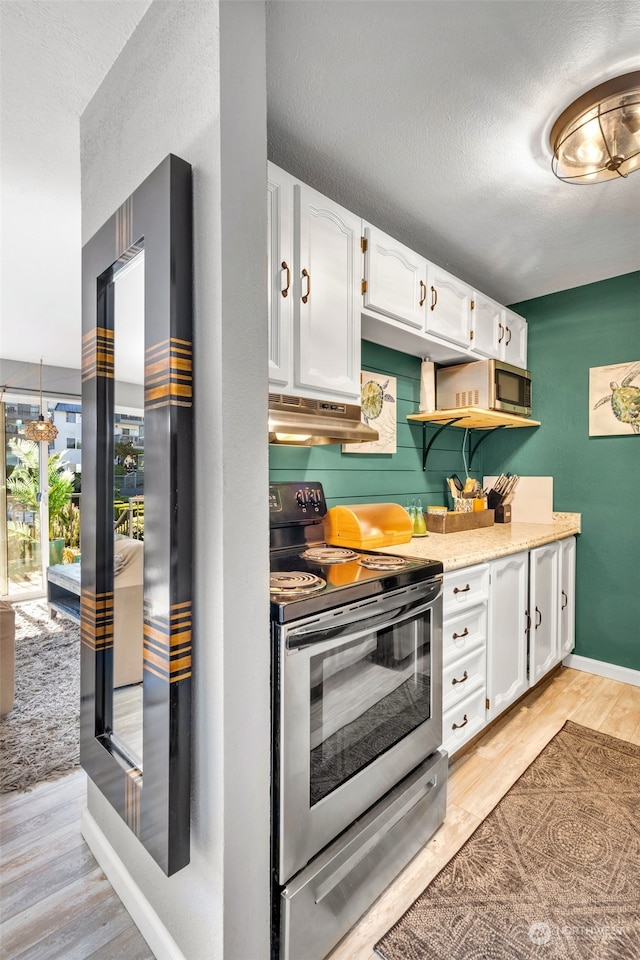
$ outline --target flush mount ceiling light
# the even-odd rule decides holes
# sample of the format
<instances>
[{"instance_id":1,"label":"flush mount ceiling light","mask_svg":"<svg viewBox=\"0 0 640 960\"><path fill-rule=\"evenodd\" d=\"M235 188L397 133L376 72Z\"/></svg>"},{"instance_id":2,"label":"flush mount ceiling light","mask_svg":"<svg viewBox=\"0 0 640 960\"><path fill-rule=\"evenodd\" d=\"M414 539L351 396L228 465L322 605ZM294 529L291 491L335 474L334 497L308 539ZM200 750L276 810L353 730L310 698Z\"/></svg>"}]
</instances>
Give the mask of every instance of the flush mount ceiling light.
<instances>
[{"instance_id":1,"label":"flush mount ceiling light","mask_svg":"<svg viewBox=\"0 0 640 960\"><path fill-rule=\"evenodd\" d=\"M40 362L40 408L41 412L38 420L28 423L25 428L25 436L32 441L43 442L49 443L55 439L58 434L57 428L50 419L45 419L44 415L42 381L42 359Z\"/></svg>"},{"instance_id":2,"label":"flush mount ceiling light","mask_svg":"<svg viewBox=\"0 0 640 960\"><path fill-rule=\"evenodd\" d=\"M617 178L625 178L640 167L640 70L607 80L572 102L555 121L550 134L550 142L553 153L552 171L560 179L569 183L589 184Z\"/></svg>"}]
</instances>

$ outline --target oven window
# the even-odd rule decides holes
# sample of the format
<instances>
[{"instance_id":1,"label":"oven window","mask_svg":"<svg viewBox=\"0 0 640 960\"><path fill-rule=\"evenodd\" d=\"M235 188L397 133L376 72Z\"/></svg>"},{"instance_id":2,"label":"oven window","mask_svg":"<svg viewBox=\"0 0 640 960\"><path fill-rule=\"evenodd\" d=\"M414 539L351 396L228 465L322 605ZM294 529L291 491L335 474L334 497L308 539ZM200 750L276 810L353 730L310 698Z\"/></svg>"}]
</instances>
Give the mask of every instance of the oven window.
<instances>
[{"instance_id":1,"label":"oven window","mask_svg":"<svg viewBox=\"0 0 640 960\"><path fill-rule=\"evenodd\" d=\"M427 720L431 714L431 698L430 613L423 613L380 630L373 630L363 638L350 642L346 640L328 652L310 657L310 805L320 801Z\"/></svg>"}]
</instances>

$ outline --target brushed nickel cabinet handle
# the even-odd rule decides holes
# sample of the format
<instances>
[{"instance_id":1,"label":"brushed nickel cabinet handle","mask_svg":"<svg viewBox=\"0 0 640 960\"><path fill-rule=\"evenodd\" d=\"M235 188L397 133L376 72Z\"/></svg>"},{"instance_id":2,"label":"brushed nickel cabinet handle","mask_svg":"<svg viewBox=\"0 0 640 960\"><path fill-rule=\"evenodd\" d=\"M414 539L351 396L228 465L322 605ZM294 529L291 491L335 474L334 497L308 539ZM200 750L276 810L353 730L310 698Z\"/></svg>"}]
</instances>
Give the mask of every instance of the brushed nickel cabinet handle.
<instances>
[{"instance_id":1,"label":"brushed nickel cabinet handle","mask_svg":"<svg viewBox=\"0 0 640 960\"><path fill-rule=\"evenodd\" d=\"M454 677L451 682L453 686L454 685L465 682L468 678L468 674L466 670L465 670L462 678L458 679Z\"/></svg>"},{"instance_id":2,"label":"brushed nickel cabinet handle","mask_svg":"<svg viewBox=\"0 0 640 960\"><path fill-rule=\"evenodd\" d=\"M307 279L307 287L306 294L302 296L302 302L306 304L310 296L311 290L311 278L309 273L305 267L302 271L302 276Z\"/></svg>"},{"instance_id":3,"label":"brushed nickel cabinet handle","mask_svg":"<svg viewBox=\"0 0 640 960\"><path fill-rule=\"evenodd\" d=\"M564 589L561 592L564 599L564 601L562 604L561 609L563 610L567 607L568 603L568 596Z\"/></svg>"},{"instance_id":4,"label":"brushed nickel cabinet handle","mask_svg":"<svg viewBox=\"0 0 640 960\"><path fill-rule=\"evenodd\" d=\"M469 584L468 584L463 588L461 588L455 587L453 591L454 594L469 592L471 588Z\"/></svg>"},{"instance_id":5,"label":"brushed nickel cabinet handle","mask_svg":"<svg viewBox=\"0 0 640 960\"><path fill-rule=\"evenodd\" d=\"M438 296L436 288L432 284L431 289L432 297L432 301L430 307L432 311L434 310L438 300Z\"/></svg>"},{"instance_id":6,"label":"brushed nickel cabinet handle","mask_svg":"<svg viewBox=\"0 0 640 960\"><path fill-rule=\"evenodd\" d=\"M287 298L290 287L290 270L287 263L283 260L281 264L281 269L286 270L286 284L285 288L281 291L283 298Z\"/></svg>"},{"instance_id":7,"label":"brushed nickel cabinet handle","mask_svg":"<svg viewBox=\"0 0 640 960\"><path fill-rule=\"evenodd\" d=\"M454 632L452 636L454 640L468 636L469 632L467 627L466 626L463 632L459 634Z\"/></svg>"},{"instance_id":8,"label":"brushed nickel cabinet handle","mask_svg":"<svg viewBox=\"0 0 640 960\"><path fill-rule=\"evenodd\" d=\"M421 297L419 301L419 306L422 307L426 300L427 294L427 290L426 286L422 280L419 281L420 285Z\"/></svg>"},{"instance_id":9,"label":"brushed nickel cabinet handle","mask_svg":"<svg viewBox=\"0 0 640 960\"><path fill-rule=\"evenodd\" d=\"M460 729L467 725L469 721L467 716L465 713L463 720L464 721L460 724L453 723L452 726L452 730Z\"/></svg>"},{"instance_id":10,"label":"brushed nickel cabinet handle","mask_svg":"<svg viewBox=\"0 0 640 960\"><path fill-rule=\"evenodd\" d=\"M542 615L540 610L536 607L535 609L536 613L536 615L540 618L536 620L535 629L537 629L541 626L542 620Z\"/></svg>"}]
</instances>

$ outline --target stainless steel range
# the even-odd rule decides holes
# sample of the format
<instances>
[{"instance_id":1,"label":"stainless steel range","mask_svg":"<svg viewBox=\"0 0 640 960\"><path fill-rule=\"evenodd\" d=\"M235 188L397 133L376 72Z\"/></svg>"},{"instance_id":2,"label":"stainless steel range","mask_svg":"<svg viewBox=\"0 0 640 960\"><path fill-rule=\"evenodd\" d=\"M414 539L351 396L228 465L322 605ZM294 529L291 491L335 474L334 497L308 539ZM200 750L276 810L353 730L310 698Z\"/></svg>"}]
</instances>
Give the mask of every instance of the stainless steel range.
<instances>
[{"instance_id":1,"label":"stainless steel range","mask_svg":"<svg viewBox=\"0 0 640 960\"><path fill-rule=\"evenodd\" d=\"M270 486L271 565L271 625L273 652L273 741L272 810L273 957L279 960L321 960L436 830L444 818L446 802L447 756L442 749L442 564L337 547L324 542L325 497L320 483L278 483Z\"/></svg>"}]
</instances>

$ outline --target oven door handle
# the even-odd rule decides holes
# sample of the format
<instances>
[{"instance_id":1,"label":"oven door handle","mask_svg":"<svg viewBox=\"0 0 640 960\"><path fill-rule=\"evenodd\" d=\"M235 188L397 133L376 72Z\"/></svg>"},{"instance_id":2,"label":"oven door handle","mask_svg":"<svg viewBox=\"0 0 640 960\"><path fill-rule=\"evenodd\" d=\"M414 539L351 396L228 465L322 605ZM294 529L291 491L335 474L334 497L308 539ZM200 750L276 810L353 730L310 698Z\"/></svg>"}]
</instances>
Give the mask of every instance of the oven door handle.
<instances>
[{"instance_id":1,"label":"oven door handle","mask_svg":"<svg viewBox=\"0 0 640 960\"><path fill-rule=\"evenodd\" d=\"M304 650L313 647L319 653L333 645L336 640L349 642L362 638L373 630L379 630L398 625L400 623L418 616L433 608L434 599L414 605L407 604L364 619L355 619L333 625L329 623L325 625L316 621L288 632L286 646L288 650ZM319 638L311 642L306 642L311 635Z\"/></svg>"}]
</instances>

